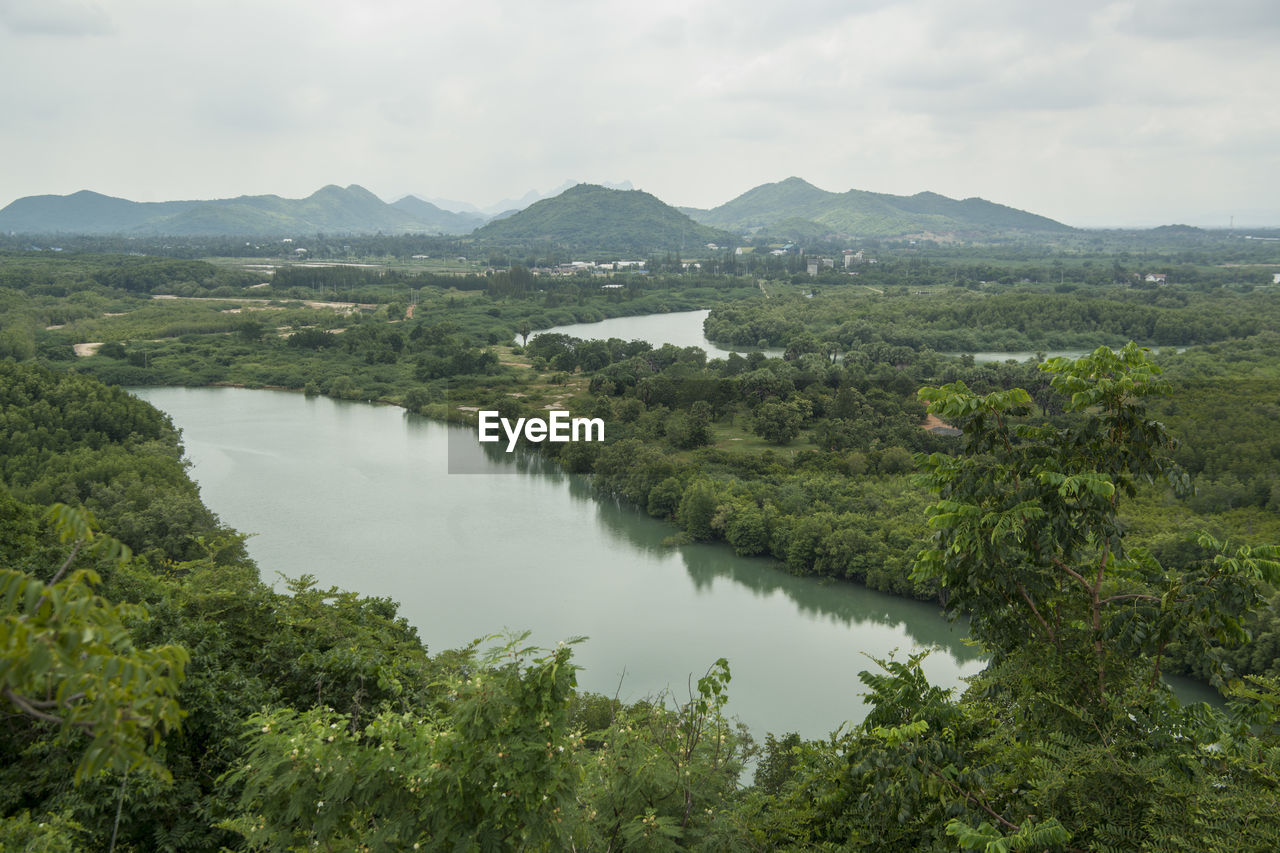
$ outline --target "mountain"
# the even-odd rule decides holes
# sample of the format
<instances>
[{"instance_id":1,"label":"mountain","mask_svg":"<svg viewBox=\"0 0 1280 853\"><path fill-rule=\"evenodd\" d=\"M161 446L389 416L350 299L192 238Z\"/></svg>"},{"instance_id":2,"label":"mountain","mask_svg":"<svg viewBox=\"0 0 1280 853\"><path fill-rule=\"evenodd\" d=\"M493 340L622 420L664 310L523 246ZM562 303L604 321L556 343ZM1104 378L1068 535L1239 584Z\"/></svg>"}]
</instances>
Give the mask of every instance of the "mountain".
<instances>
[{"instance_id":1,"label":"mountain","mask_svg":"<svg viewBox=\"0 0 1280 853\"><path fill-rule=\"evenodd\" d=\"M447 210L479 214L484 215L484 219L503 218L525 208L538 201L560 195L565 190L584 182L569 180L546 193L531 189L518 199L508 198L493 203L482 208L468 202L432 197L428 201ZM630 190L634 188L629 179L619 183L601 182L601 186L611 189Z\"/></svg>"},{"instance_id":2,"label":"mountain","mask_svg":"<svg viewBox=\"0 0 1280 853\"><path fill-rule=\"evenodd\" d=\"M417 221L427 224L446 234L467 234L484 223L488 218L478 213L456 212L446 210L410 194L391 205L406 212Z\"/></svg>"},{"instance_id":3,"label":"mountain","mask_svg":"<svg viewBox=\"0 0 1280 853\"><path fill-rule=\"evenodd\" d=\"M691 212L692 217L706 225L765 235L794 236L788 232L812 233L815 225L829 235L885 237L946 234L980 236L1012 232L1068 232L1071 227L1047 218L974 197L958 201L929 191L908 197L854 190L833 194L794 176L781 182L761 185L712 210Z\"/></svg>"},{"instance_id":4,"label":"mountain","mask_svg":"<svg viewBox=\"0 0 1280 853\"><path fill-rule=\"evenodd\" d=\"M67 196L40 196L21 198L0 210L0 231L34 233L209 235L271 236L325 232L339 234L403 233L458 233L471 230L475 224L445 227L438 216L419 219L420 211L386 204L362 186L354 185L343 188L331 184L303 199L286 199L275 195L245 196L229 199L140 203L83 190Z\"/></svg>"},{"instance_id":5,"label":"mountain","mask_svg":"<svg viewBox=\"0 0 1280 853\"><path fill-rule=\"evenodd\" d=\"M86 190L64 196L46 195L25 197L17 200L0 210L0 231L30 233L121 233L142 227L149 221L179 214L198 202L181 202L141 203L113 197Z\"/></svg>"},{"instance_id":6,"label":"mountain","mask_svg":"<svg viewBox=\"0 0 1280 853\"><path fill-rule=\"evenodd\" d=\"M686 215L649 194L638 190L616 190L597 185L579 184L552 198L539 201L508 217L490 222L472 235L479 242L534 245L552 244L568 248L640 254L656 251L676 251L700 249L707 243L733 245L736 239L733 234L696 223Z\"/></svg>"}]
</instances>

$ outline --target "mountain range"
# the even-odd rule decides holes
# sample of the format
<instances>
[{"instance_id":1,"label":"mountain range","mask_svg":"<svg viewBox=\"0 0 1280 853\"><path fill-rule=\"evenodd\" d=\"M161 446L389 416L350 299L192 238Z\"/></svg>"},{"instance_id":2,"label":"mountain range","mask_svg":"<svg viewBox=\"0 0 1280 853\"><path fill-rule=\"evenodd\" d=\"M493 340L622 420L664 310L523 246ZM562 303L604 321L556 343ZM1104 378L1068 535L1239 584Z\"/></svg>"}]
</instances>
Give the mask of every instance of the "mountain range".
<instances>
[{"instance_id":1,"label":"mountain range","mask_svg":"<svg viewBox=\"0 0 1280 853\"><path fill-rule=\"evenodd\" d=\"M950 235L980 236L1016 232L1067 232L1074 229L1057 221L978 198L970 198L958 201L929 191L903 197L857 190L840 193L825 191L795 176L779 182L761 185L712 210L682 209L700 223L745 234L760 233L781 238L805 239L856 236L895 237L911 235Z\"/></svg>"},{"instance_id":2,"label":"mountain range","mask_svg":"<svg viewBox=\"0 0 1280 853\"><path fill-rule=\"evenodd\" d=\"M203 201L136 202L84 190L65 196L46 195L21 198L0 210L0 232L47 234L298 236L310 234L463 234L485 244L552 244L569 248L639 252L693 249L709 243L734 246L744 235L791 240L831 238L942 236L977 239L1005 234L1057 234L1074 230L1054 220L977 198L955 200L930 192L900 196L852 190L842 193L828 192L794 177L757 187L713 209L675 208L625 182L618 190L591 184L575 184L551 198L536 199L521 209L508 209L496 216L475 211L455 212L410 194L389 205L361 186L327 186L301 200L265 195Z\"/></svg>"},{"instance_id":3,"label":"mountain range","mask_svg":"<svg viewBox=\"0 0 1280 853\"><path fill-rule=\"evenodd\" d=\"M446 211L410 195L391 205L356 184L343 188L331 184L302 199L286 199L272 194L202 201L136 202L84 190L65 196L32 196L19 199L0 210L0 231L36 234L128 234L272 236L295 234L336 233L348 234L399 233L457 234L469 232L484 222L486 217Z\"/></svg>"}]
</instances>

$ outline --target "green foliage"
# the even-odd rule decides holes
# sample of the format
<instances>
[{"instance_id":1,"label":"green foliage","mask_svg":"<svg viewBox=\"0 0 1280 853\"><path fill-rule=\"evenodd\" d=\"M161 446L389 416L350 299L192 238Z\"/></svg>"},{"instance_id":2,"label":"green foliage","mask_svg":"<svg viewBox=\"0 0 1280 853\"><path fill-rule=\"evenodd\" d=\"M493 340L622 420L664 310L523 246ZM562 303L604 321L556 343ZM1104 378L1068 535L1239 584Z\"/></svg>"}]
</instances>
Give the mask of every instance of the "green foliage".
<instances>
[{"instance_id":1,"label":"green foliage","mask_svg":"<svg viewBox=\"0 0 1280 853\"><path fill-rule=\"evenodd\" d=\"M980 850L986 853L1010 853L1010 851L1051 849L1063 845L1071 839L1070 833L1054 818L1039 824L1030 818L1012 835L1005 834L985 820L974 829L956 818L948 823L946 833L954 838L962 850Z\"/></svg>"},{"instance_id":2,"label":"green foliage","mask_svg":"<svg viewBox=\"0 0 1280 853\"><path fill-rule=\"evenodd\" d=\"M178 645L136 649L127 624L145 617L147 611L141 606L108 602L93 592L101 578L92 570L71 568L80 554L121 563L130 557L128 549L116 540L96 532L91 516L58 504L49 513L60 539L71 547L69 556L47 584L19 571L0 569L0 695L11 708L31 719L56 726L64 738L79 731L91 738L76 767L75 778L78 783L103 771L126 772L135 769L167 780L171 774L149 751L164 732L178 728L182 713L175 699L190 655Z\"/></svg>"},{"instance_id":3,"label":"green foliage","mask_svg":"<svg viewBox=\"0 0 1280 853\"><path fill-rule=\"evenodd\" d=\"M1177 297L1154 295L1124 287L1065 294L1034 292L1029 287L994 293L938 292L910 299L895 298L863 290L826 293L820 298L778 297L715 306L703 325L708 338L723 345L754 346L763 341L770 346L790 347L801 340L829 340L843 350L864 351L877 347L919 352L927 348L941 352L1024 351L1099 346L1129 339L1156 346L1185 346L1247 337L1274 329L1280 320L1275 299L1231 292L1180 293ZM917 284L930 273L949 282L957 273L946 266L930 269L878 264L875 274L861 274L859 280L869 284ZM996 276L995 270L979 274Z\"/></svg>"},{"instance_id":4,"label":"green foliage","mask_svg":"<svg viewBox=\"0 0 1280 853\"><path fill-rule=\"evenodd\" d=\"M949 609L969 613L972 632L998 656L1031 650L1063 659L1063 671L1079 673L1081 696L1088 704L1105 703L1105 692L1135 676L1134 667L1146 663L1154 682L1168 644L1240 643L1245 615L1261 601L1262 583L1280 580L1274 549L1226 554L1224 545L1206 537L1200 544L1215 555L1209 563L1167 572L1144 549L1125 550L1118 512L1120 498L1134 495L1141 480L1161 479L1185 490L1189 481L1162 456L1174 446L1163 425L1146 417L1140 400L1169 389L1143 351L1132 344L1117 353L1103 347L1085 359L1052 359L1041 367L1054 375L1052 389L1070 399L1061 404L1064 411L1088 413L1077 427L1064 429L1017 420L1030 412L1031 397L1020 389L977 396L961 384L920 391L933 413L963 427L966 453L961 457L921 456L922 478L941 498L929 510L937 544L921 553L916 572L947 590Z\"/></svg>"},{"instance_id":5,"label":"green foliage","mask_svg":"<svg viewBox=\"0 0 1280 853\"><path fill-rule=\"evenodd\" d=\"M677 514L677 521L688 534L696 540L710 540L714 537L713 524L719 504L719 498L715 486L711 482L699 479L694 481L684 490Z\"/></svg>"},{"instance_id":6,"label":"green foliage","mask_svg":"<svg viewBox=\"0 0 1280 853\"><path fill-rule=\"evenodd\" d=\"M43 505L61 502L88 507L106 530L138 552L157 547L173 558L191 558L199 552L194 540L217 530L217 520L200 502L197 490L187 477L176 435L166 416L117 388L109 388L88 377L48 370L31 364L0 363L0 475L18 500Z\"/></svg>"},{"instance_id":7,"label":"green foliage","mask_svg":"<svg viewBox=\"0 0 1280 853\"><path fill-rule=\"evenodd\" d=\"M798 436L807 413L802 401L766 401L758 407L752 426L754 432L772 443L780 445L788 444Z\"/></svg>"},{"instance_id":8,"label":"green foliage","mask_svg":"<svg viewBox=\"0 0 1280 853\"><path fill-rule=\"evenodd\" d=\"M77 853L84 848L84 839L81 827L65 814L47 815L34 819L29 812L24 812L0 820L0 850L19 850L28 853Z\"/></svg>"},{"instance_id":9,"label":"green foliage","mask_svg":"<svg viewBox=\"0 0 1280 853\"><path fill-rule=\"evenodd\" d=\"M727 808L745 761L754 751L746 731L723 717L730 677L728 662L721 658L699 679L687 702L670 709L664 696L617 712L609 726L588 736L599 745L583 756L584 776L580 797L582 813L573 838L579 849L677 850L682 849L735 849L745 844L743 831Z\"/></svg>"},{"instance_id":10,"label":"green foliage","mask_svg":"<svg viewBox=\"0 0 1280 853\"><path fill-rule=\"evenodd\" d=\"M549 651L520 647L517 637L491 654L474 673L454 676L445 687L450 699L437 717L383 712L360 731L345 717L320 709L304 713L279 711L252 716L245 731L252 744L243 764L226 777L226 785L239 790L243 815L227 825L244 835L253 848L278 850L339 849L402 850L421 844L425 849L556 849L565 834L564 817L573 802L573 747L567 727L569 700L576 682L568 645Z\"/></svg>"}]
</instances>

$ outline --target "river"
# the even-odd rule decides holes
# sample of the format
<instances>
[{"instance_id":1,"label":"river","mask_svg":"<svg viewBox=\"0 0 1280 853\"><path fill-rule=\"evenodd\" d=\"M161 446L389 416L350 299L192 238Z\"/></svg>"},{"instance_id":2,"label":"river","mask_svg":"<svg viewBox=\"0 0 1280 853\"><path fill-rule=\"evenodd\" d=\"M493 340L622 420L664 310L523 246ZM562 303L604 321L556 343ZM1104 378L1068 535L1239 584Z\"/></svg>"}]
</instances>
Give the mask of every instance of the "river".
<instances>
[{"instance_id":1,"label":"river","mask_svg":"<svg viewBox=\"0 0 1280 853\"><path fill-rule=\"evenodd\" d=\"M395 599L431 650L450 648L502 629L532 630L531 641L545 646L573 636L590 637L574 651L582 687L635 701L669 687L681 697L718 657L727 657L733 674L729 708L757 733L794 731L816 738L863 716L857 672L876 667L869 658L936 644L924 667L933 682L955 687L981 667L975 652L963 644L964 626L945 623L933 604L907 600L844 584L826 584L785 574L764 558L739 558L723 545L666 546L674 528L628 507L595 500L584 478L566 475L537 456L482 455L486 474L448 474L449 440L479 449L471 430L412 416L397 408L306 397L295 393L224 388L145 388L133 392L170 414L179 428L204 500L227 524L254 535L247 544L265 576L313 574L321 583Z\"/></svg>"},{"instance_id":2,"label":"river","mask_svg":"<svg viewBox=\"0 0 1280 853\"><path fill-rule=\"evenodd\" d=\"M399 409L277 392L222 388L145 388L133 392L170 414L179 429L205 502L231 526L254 535L248 546L266 578L312 574L323 584L394 599L429 647L440 651L504 629L532 631L531 641L547 646L576 635L590 638L575 651L583 688L635 701L669 688L679 696L719 657L728 657L733 674L730 709L757 733L794 731L816 738L864 715L858 671L876 667L870 658L934 646L923 667L933 683L956 687L982 663L963 641L963 626L946 624L935 607L845 584L828 584L784 574L768 559L736 557L725 545L665 545L675 528L628 507L593 500L587 480L566 474L536 455L479 454L473 431L408 415ZM702 347L714 358L729 354L701 334L707 310L622 318L546 329L583 338L615 338ZM1213 701L1216 694L1205 685L1179 680L1174 683L1182 698ZM449 474L449 452L476 450L476 463L451 470L481 470L482 474ZM984 361L1030 354L984 352Z\"/></svg>"},{"instance_id":3,"label":"river","mask_svg":"<svg viewBox=\"0 0 1280 853\"><path fill-rule=\"evenodd\" d=\"M783 349L759 349L750 347L727 350L709 341L703 332L703 322L710 313L709 309L613 318L591 323L583 323L552 327L535 332L530 338L547 333L562 333L584 339L601 339L618 338L624 341L645 340L657 347L669 343L682 347L696 346L706 351L708 359L727 358L733 351L742 354L759 351L771 356L782 355Z\"/></svg>"},{"instance_id":4,"label":"river","mask_svg":"<svg viewBox=\"0 0 1280 853\"><path fill-rule=\"evenodd\" d=\"M646 340L656 347L666 343L671 343L681 347L697 346L705 350L709 359L726 358L732 352L744 354L758 350L750 347L727 350L713 343L703 333L703 322L710 313L709 309L701 310L612 318L592 323L581 323L551 327L534 333L530 339L545 333L562 333L584 339L601 339L618 338L625 341ZM1038 357L1038 353L1030 351L1004 352L970 352L975 362L1001 362L1011 359L1019 362ZM1045 350L1045 357L1063 356L1076 358L1089 353L1093 349ZM779 356L785 351L781 348L758 349L769 356ZM943 353L952 356L963 355L958 353Z\"/></svg>"}]
</instances>

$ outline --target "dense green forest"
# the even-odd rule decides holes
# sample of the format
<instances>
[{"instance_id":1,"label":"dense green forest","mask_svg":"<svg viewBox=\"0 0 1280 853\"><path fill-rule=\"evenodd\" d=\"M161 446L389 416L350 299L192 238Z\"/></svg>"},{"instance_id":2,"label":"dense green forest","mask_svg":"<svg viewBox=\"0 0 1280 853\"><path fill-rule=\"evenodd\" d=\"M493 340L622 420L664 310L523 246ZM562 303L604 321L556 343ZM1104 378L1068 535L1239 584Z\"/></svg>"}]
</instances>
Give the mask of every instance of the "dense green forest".
<instances>
[{"instance_id":1,"label":"dense green forest","mask_svg":"<svg viewBox=\"0 0 1280 853\"><path fill-rule=\"evenodd\" d=\"M1280 542L1280 447L1269 428L1280 405L1280 347L1271 292L1213 262L1184 286L1063 290L1043 263L1041 285L1013 283L914 297L912 268L941 279L972 257L884 259L903 276L873 294L857 279L819 285L710 273L543 280L521 266L473 277L347 268L279 268L265 287L255 270L181 259L22 253L0 264L0 467L5 548L3 709L0 842L23 850L158 849L463 849L1275 849L1277 834L1280 577L1269 543ZM608 445L544 445L568 470L591 474L596 492L672 521L681 536L773 558L782 568L938 600L967 616L991 666L960 697L927 685L914 657L863 674L872 709L862 724L822 741L743 731L723 714L730 664L713 662L689 697L626 705L575 690L571 647L526 650L518 636L498 642L499 652L429 649L389 601L318 588L305 577L278 593L261 582L238 537L201 506L168 419L112 385L219 383L283 387L401 405L434 417L466 418L459 405L488 405L511 417L559 400L576 413L605 418ZM724 340L776 326L782 359L758 353L710 361L700 349L526 334L557 323L709 306ZM1000 335L1078 335L1071 343L1201 344L1183 353L1102 350L1078 362L983 364L937 352L975 321ZM1190 670L1234 697L1227 711L1178 706L1157 675ZM1172 324L1201 338L1155 341L1154 330ZM754 758L754 784L742 787L742 767Z\"/></svg>"},{"instance_id":2,"label":"dense green forest","mask_svg":"<svg viewBox=\"0 0 1280 853\"><path fill-rule=\"evenodd\" d=\"M844 348L873 341L917 350L927 348L942 352L1015 351L1113 346L1128 340L1155 347L1177 347L1244 338L1277 328L1279 307L1269 291L1238 293L1093 288L1069 293L932 291L885 299L868 293L823 292L809 298L754 300L745 305L719 306L705 322L707 337L724 345L785 347L801 352L818 350L822 345Z\"/></svg>"}]
</instances>

